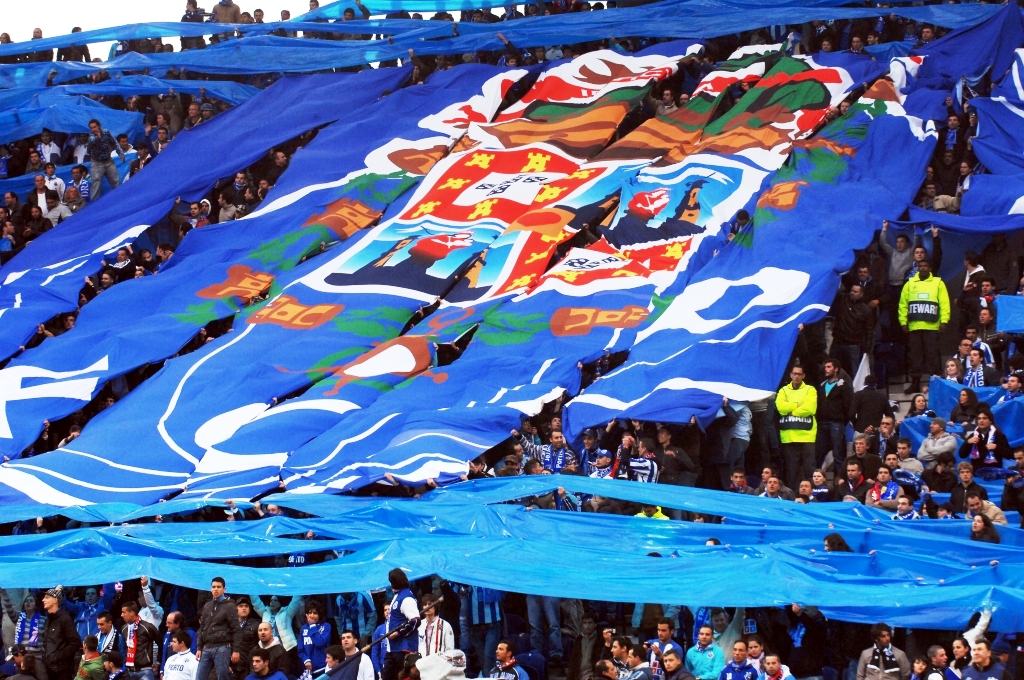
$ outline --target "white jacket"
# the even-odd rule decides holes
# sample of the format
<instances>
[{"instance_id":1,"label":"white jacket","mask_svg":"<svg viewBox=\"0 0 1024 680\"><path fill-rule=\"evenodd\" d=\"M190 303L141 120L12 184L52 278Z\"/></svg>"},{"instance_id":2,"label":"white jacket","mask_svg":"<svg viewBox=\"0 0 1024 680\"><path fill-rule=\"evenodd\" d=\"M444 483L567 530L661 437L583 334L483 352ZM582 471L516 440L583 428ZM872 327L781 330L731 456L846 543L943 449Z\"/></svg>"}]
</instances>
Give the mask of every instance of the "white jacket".
<instances>
[{"instance_id":1,"label":"white jacket","mask_svg":"<svg viewBox=\"0 0 1024 680\"><path fill-rule=\"evenodd\" d=\"M165 660L162 668L163 680L196 680L196 675L199 663L195 656L189 649L172 655Z\"/></svg>"},{"instance_id":2,"label":"white jacket","mask_svg":"<svg viewBox=\"0 0 1024 680\"><path fill-rule=\"evenodd\" d=\"M159 630L163 622L164 614L164 610L156 601L153 596L149 585L148 584L142 588L146 608L140 610L139 616L145 621L151 624Z\"/></svg>"},{"instance_id":3,"label":"white jacket","mask_svg":"<svg viewBox=\"0 0 1024 680\"><path fill-rule=\"evenodd\" d=\"M250 600L254 611L262 617L262 621L270 624L285 650L289 652L297 647L297 642L292 624L295 617L303 608L304 598L297 596L292 598L288 606L279 610L276 617L271 613L269 607L264 605L258 594L250 594Z\"/></svg>"},{"instance_id":4,"label":"white jacket","mask_svg":"<svg viewBox=\"0 0 1024 680\"><path fill-rule=\"evenodd\" d=\"M430 634L427 633L428 622L425 618L420 621L418 629L418 653L423 657L446 652L455 648L453 628L450 624L437 616L430 627Z\"/></svg>"}]
</instances>

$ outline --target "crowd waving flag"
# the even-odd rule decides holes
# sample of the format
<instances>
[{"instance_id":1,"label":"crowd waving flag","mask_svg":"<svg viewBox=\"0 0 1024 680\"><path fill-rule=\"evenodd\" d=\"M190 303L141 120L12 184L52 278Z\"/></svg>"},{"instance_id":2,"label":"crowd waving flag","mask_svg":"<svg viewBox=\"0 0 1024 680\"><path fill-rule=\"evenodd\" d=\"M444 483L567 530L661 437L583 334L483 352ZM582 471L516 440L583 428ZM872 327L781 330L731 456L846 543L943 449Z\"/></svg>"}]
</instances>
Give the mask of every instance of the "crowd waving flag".
<instances>
[{"instance_id":1,"label":"crowd waving flag","mask_svg":"<svg viewBox=\"0 0 1024 680\"><path fill-rule=\"evenodd\" d=\"M979 100L978 156L990 170L964 202L963 218L1024 213L1018 123L1023 113L1019 13L986 11L986 22L949 34L941 45L887 61L850 53L790 57L778 45L738 52L705 75L686 105L629 126L639 108L660 96L659 85L702 54L702 43L687 39L659 43L633 54L608 49L523 69L461 64L408 88L409 67L285 78L260 93L220 84L239 106L178 138L143 174L35 242L0 271L0 381L0 505L84 506L113 500L145 506L166 499L251 498L281 488L301 494L339 493L378 483L454 482L467 473L467 462L506 440L522 419L559 400L568 438L620 416L675 424L714 419L724 398L746 401L767 397L776 389L802 325L824 316L855 248L866 246L880 221L902 214L915 195L939 137L930 113L958 84L993 70L994 96ZM84 306L73 330L21 352L36 325L76 308L82 281L178 206L274 147L315 127L319 134L298 152L261 207L244 219L193 229L158 275L120 283ZM22 458L46 424L82 409L107 386L160 364L62 449ZM581 367L616 351L629 353L625 363L584 389ZM231 48L240 61L247 49L289 50L268 35ZM217 320L231 321L231 331L204 343L204 327ZM956 63L963 44L984 53L976 63ZM156 85L126 78L111 91ZM753 218L744 226L735 221L742 209ZM104 126L138 124L129 117Z\"/></svg>"}]
</instances>

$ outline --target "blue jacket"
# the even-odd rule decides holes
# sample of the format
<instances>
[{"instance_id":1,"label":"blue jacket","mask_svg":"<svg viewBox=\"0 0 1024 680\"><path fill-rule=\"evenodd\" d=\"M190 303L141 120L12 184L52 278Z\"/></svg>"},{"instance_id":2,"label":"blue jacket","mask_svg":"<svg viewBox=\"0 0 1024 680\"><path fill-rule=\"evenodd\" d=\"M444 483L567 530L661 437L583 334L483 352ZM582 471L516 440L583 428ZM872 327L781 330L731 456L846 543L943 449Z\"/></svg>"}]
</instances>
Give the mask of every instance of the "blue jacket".
<instances>
[{"instance_id":1,"label":"blue jacket","mask_svg":"<svg viewBox=\"0 0 1024 680\"><path fill-rule=\"evenodd\" d=\"M386 629L389 633L398 630L409 621L402 611L402 604L409 599L416 603L415 597L409 589L405 588L399 591L392 600ZM407 633L400 637L386 641L388 651L395 652L418 652L418 630L414 625Z\"/></svg>"},{"instance_id":2,"label":"blue jacket","mask_svg":"<svg viewBox=\"0 0 1024 680\"><path fill-rule=\"evenodd\" d=\"M72 615L77 630L82 639L89 635L94 635L98 636L99 632L96 621L98 613L112 609L115 588L113 583L103 585L103 595L92 605L85 602L74 602L64 601L64 608Z\"/></svg>"},{"instance_id":3,"label":"blue jacket","mask_svg":"<svg viewBox=\"0 0 1024 680\"><path fill-rule=\"evenodd\" d=\"M259 677L255 673L251 673L247 676L246 680L288 680L286 676L280 671L275 671L264 678Z\"/></svg>"},{"instance_id":4,"label":"blue jacket","mask_svg":"<svg viewBox=\"0 0 1024 680\"><path fill-rule=\"evenodd\" d=\"M686 652L685 667L699 680L718 680L725 665L725 657L720 647L713 644L702 651L696 644Z\"/></svg>"},{"instance_id":5,"label":"blue jacket","mask_svg":"<svg viewBox=\"0 0 1024 680\"><path fill-rule=\"evenodd\" d=\"M755 667L746 661L741 665L736 665L735 661L730 661L722 670L719 676L719 680L756 680L760 674Z\"/></svg>"},{"instance_id":6,"label":"blue jacket","mask_svg":"<svg viewBox=\"0 0 1024 680\"><path fill-rule=\"evenodd\" d=\"M662 677L665 672L660 659L653 649L657 648L661 650L663 654L669 650L673 650L677 653L682 656L683 652L679 644L671 640L663 646L658 638L646 641L649 648L647 660L652 674L657 677Z\"/></svg>"},{"instance_id":7,"label":"blue jacket","mask_svg":"<svg viewBox=\"0 0 1024 680\"><path fill-rule=\"evenodd\" d=\"M1004 680L1005 668L1000 662L992 662L986 670L980 670L976 668L974 663L972 663L962 670L962 680Z\"/></svg>"},{"instance_id":8,"label":"blue jacket","mask_svg":"<svg viewBox=\"0 0 1024 680\"><path fill-rule=\"evenodd\" d=\"M370 657L375 671L378 675L382 671L383 667L385 651L383 640L372 646L370 653ZM376 640L384 636L386 631L386 624L381 623L375 630L372 637Z\"/></svg>"},{"instance_id":9,"label":"blue jacket","mask_svg":"<svg viewBox=\"0 0 1024 680\"><path fill-rule=\"evenodd\" d=\"M307 624L302 627L298 644L298 656L303 666L307 661L311 663L313 670L318 670L326 667L326 648L330 645L331 635L331 626L329 622L314 624Z\"/></svg>"}]
</instances>

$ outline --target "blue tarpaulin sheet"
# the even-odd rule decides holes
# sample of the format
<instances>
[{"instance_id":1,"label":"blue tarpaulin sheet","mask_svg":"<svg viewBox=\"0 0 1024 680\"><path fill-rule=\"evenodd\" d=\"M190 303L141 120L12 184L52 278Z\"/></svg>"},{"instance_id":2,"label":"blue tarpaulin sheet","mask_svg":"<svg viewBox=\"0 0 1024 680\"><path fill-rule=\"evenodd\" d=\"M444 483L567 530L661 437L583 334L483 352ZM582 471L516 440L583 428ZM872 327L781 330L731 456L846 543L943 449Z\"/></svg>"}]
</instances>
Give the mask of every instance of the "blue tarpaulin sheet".
<instances>
[{"instance_id":1,"label":"blue tarpaulin sheet","mask_svg":"<svg viewBox=\"0 0 1024 680\"><path fill-rule=\"evenodd\" d=\"M0 180L0 196L9 191L13 191L22 199L34 190L34 184L35 172L5 180ZM126 158L123 162L115 155L112 160L117 168L122 183L129 173L131 161L137 156L131 153L131 157ZM74 164L56 167L55 176L61 178L67 186L72 180L72 171ZM109 190L109 185L105 177L103 183L103 191Z\"/></svg>"},{"instance_id":2,"label":"blue tarpaulin sheet","mask_svg":"<svg viewBox=\"0 0 1024 680\"><path fill-rule=\"evenodd\" d=\"M996 298L997 319L996 323L998 332L1024 334L1024 296L1003 295Z\"/></svg>"},{"instance_id":3,"label":"blue tarpaulin sheet","mask_svg":"<svg viewBox=\"0 0 1024 680\"><path fill-rule=\"evenodd\" d=\"M93 118L98 119L104 129L108 129L114 136L124 133L132 137L143 130L143 114L121 111L117 111L104 107L55 104L41 108L11 109L0 113L0 144L34 136L45 130L73 133L89 133L88 123Z\"/></svg>"},{"instance_id":4,"label":"blue tarpaulin sheet","mask_svg":"<svg viewBox=\"0 0 1024 680\"><path fill-rule=\"evenodd\" d=\"M584 478L536 477L471 481L429 494L422 499L346 499L312 508L321 519L294 520L282 517L227 523L130 525L0 538L4 586L47 587L55 583L82 585L147 575L153 579L203 589L216 574L224 577L231 592L294 594L336 591L339 581L349 590L368 590L384 585L388 570L402 566L412 579L435 574L453 581L518 592L623 602L643 601L650 595L648 581L622 578L622 574L658 569L660 599L685 605L785 606L792 602L818 604L830 618L863 622L885 621L896 626L962 628L975 610L993 609L993 630L1015 630L1024 626L1021 531L1002 528L1002 545L969 543L967 521L892 522L882 513L857 504L837 503L809 506L688 488ZM714 514L765 518L761 526L654 521L646 518L533 510L501 502L552 492L556 486L646 503L697 505ZM256 569L207 561L315 551L339 551L340 557L321 564L296 568ZM821 550L823 536L839 529L856 552L830 554ZM291 495L267 500L289 507L301 506L303 499ZM758 589L736 588L738 573L744 582L758 582ZM932 546L926 558L914 558L922 544ZM294 540L312 529L317 541ZM608 536L619 536L614 552L607 549ZM712 536L724 545L705 546ZM601 565L580 572L579 564ZM785 527L787 517L801 522ZM311 498L313 505L329 499Z\"/></svg>"},{"instance_id":5,"label":"blue tarpaulin sheet","mask_svg":"<svg viewBox=\"0 0 1024 680\"><path fill-rule=\"evenodd\" d=\"M268 37L226 41L207 49L146 55L131 52L104 64L58 62L41 66L33 64L0 67L0 84L42 85L51 67L58 72L55 83L83 77L101 67L109 72L151 69L152 73L175 66L203 73L226 73L311 72L407 57L408 48L423 54L461 54L483 50L501 50L504 46L495 34L500 31L518 47L546 46L591 41L595 35L641 36L675 38L709 38L772 25L800 24L814 19L875 18L876 10L822 6L780 6L773 3L714 3L660 2L655 5L594 12L536 17L499 24L459 24L459 37L435 40L451 33L448 22L404 22L415 26L387 40L328 42ZM1001 11L999 6L973 4L894 8L897 15L956 29L971 27L991 19ZM343 23L346 33L388 33L374 28L374 22L353 21ZM181 26L184 33L199 31L198 24L154 24L153 32L166 35L169 26ZM337 25L305 24L319 30L341 30ZM287 30L300 29L304 24L286 21ZM323 42L319 49L313 49L315 42Z\"/></svg>"}]
</instances>

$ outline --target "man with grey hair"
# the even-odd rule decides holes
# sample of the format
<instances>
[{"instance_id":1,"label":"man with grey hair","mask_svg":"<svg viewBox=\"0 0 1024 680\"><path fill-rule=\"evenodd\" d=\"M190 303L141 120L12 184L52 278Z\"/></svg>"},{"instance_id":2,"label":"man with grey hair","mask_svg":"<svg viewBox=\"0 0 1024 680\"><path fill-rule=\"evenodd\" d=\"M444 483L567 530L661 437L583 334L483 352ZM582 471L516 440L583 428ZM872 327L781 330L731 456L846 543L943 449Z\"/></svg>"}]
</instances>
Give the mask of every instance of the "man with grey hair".
<instances>
[{"instance_id":1,"label":"man with grey hair","mask_svg":"<svg viewBox=\"0 0 1024 680\"><path fill-rule=\"evenodd\" d=\"M856 433L853 439L853 455L847 458L847 462L851 460L855 460L859 463L866 480L873 484L876 479L875 476L881 463L881 459L877 455L870 453L870 439L869 435L862 433Z\"/></svg>"}]
</instances>

